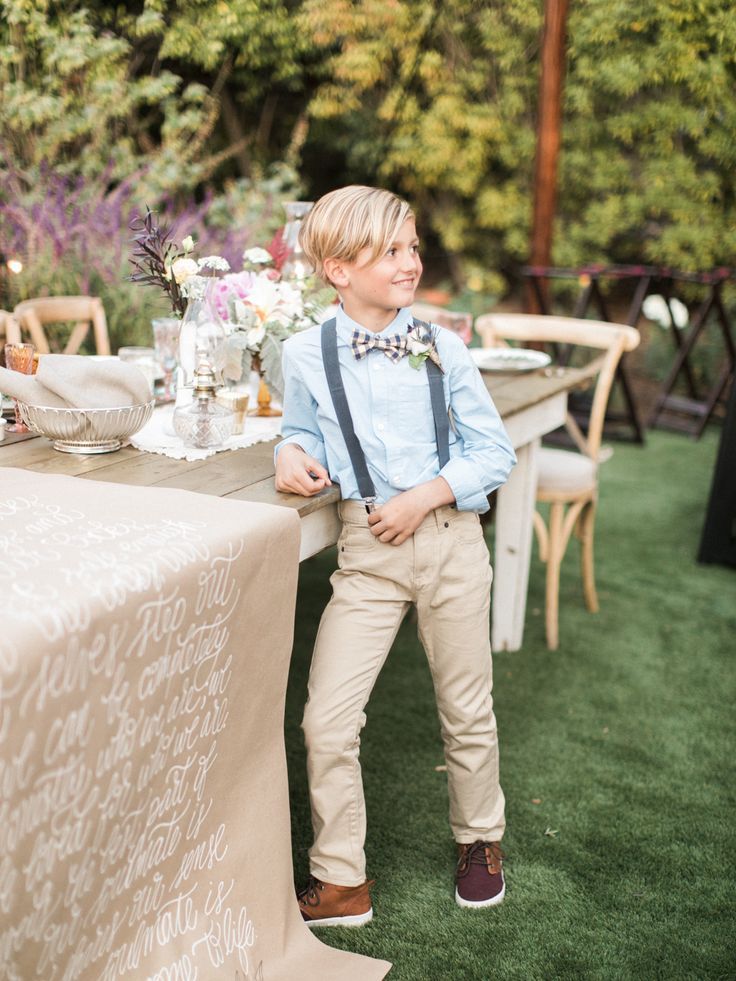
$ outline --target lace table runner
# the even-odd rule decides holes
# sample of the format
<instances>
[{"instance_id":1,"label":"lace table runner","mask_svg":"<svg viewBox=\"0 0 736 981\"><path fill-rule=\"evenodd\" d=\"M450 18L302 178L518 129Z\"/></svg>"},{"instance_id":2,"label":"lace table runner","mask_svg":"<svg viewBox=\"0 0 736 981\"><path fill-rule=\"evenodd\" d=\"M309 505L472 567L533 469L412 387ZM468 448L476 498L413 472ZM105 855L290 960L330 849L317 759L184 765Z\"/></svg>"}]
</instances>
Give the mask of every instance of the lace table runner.
<instances>
[{"instance_id":1,"label":"lace table runner","mask_svg":"<svg viewBox=\"0 0 736 981\"><path fill-rule=\"evenodd\" d=\"M148 423L130 439L130 444L143 451L161 454L176 459L185 459L189 461L202 460L218 452L246 447L259 442L271 440L280 434L281 417L246 416L243 434L231 436L221 447L201 449L185 446L182 440L175 432L173 426L173 405L157 407Z\"/></svg>"}]
</instances>

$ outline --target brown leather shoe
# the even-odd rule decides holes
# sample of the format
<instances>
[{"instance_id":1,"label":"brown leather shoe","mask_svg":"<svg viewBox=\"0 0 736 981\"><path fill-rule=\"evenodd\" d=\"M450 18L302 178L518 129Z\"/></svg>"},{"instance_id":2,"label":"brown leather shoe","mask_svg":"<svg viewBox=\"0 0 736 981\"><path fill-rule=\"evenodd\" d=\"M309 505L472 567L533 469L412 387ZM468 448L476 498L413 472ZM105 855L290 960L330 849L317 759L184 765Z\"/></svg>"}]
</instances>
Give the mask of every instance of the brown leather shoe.
<instances>
[{"instance_id":1,"label":"brown leather shoe","mask_svg":"<svg viewBox=\"0 0 736 981\"><path fill-rule=\"evenodd\" d=\"M505 885L502 867L503 854L499 842L479 841L469 844L458 844L458 861L456 869L456 887L455 898L458 905L468 908L479 908L498 904L503 900L505 893Z\"/></svg>"},{"instance_id":2,"label":"brown leather shoe","mask_svg":"<svg viewBox=\"0 0 736 981\"><path fill-rule=\"evenodd\" d=\"M376 880L368 880L360 885L352 887L330 884L310 876L306 886L297 892L297 898L302 916L309 926L337 926L358 927L367 923L373 918L373 913L369 890Z\"/></svg>"}]
</instances>

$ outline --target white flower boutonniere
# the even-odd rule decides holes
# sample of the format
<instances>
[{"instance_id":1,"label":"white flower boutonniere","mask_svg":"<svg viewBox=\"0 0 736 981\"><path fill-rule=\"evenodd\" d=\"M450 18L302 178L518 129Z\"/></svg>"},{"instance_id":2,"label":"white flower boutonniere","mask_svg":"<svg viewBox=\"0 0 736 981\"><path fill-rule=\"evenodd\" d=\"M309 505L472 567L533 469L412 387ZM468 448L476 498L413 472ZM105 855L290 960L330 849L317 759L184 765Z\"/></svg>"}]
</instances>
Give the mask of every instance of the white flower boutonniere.
<instances>
[{"instance_id":1,"label":"white flower boutonniere","mask_svg":"<svg viewBox=\"0 0 736 981\"><path fill-rule=\"evenodd\" d=\"M436 347L436 329L422 323L414 323L407 332L407 339L409 354L409 362L412 367L419 370L428 358L442 371L442 365Z\"/></svg>"}]
</instances>

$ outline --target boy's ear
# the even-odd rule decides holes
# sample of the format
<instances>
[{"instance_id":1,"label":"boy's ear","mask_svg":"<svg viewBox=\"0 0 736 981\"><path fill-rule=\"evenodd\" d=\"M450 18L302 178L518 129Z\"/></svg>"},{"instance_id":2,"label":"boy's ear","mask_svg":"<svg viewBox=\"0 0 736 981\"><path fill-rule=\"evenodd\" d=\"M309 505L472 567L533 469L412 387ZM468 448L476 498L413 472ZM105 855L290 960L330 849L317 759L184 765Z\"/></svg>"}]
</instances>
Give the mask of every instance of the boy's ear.
<instances>
[{"instance_id":1,"label":"boy's ear","mask_svg":"<svg viewBox=\"0 0 736 981\"><path fill-rule=\"evenodd\" d=\"M349 285L349 277L342 261L336 258L328 258L323 261L323 268L326 275L330 282L337 287L344 287Z\"/></svg>"}]
</instances>

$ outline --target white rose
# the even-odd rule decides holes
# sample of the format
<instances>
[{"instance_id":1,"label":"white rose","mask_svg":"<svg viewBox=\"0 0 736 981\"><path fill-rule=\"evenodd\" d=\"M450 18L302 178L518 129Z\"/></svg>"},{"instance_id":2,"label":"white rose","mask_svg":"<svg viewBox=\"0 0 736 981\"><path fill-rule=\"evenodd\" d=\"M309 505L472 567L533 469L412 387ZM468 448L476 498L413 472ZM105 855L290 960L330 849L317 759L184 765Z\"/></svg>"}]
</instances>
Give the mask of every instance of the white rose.
<instances>
[{"instance_id":1,"label":"white rose","mask_svg":"<svg viewBox=\"0 0 736 981\"><path fill-rule=\"evenodd\" d=\"M258 247L246 249L243 255L243 261L257 265L262 264L270 264L273 260L272 255L265 249Z\"/></svg>"},{"instance_id":2,"label":"white rose","mask_svg":"<svg viewBox=\"0 0 736 981\"><path fill-rule=\"evenodd\" d=\"M410 340L409 344L409 348L411 355L418 356L426 353L430 350L430 345L426 343L423 343L417 340Z\"/></svg>"},{"instance_id":3,"label":"white rose","mask_svg":"<svg viewBox=\"0 0 736 981\"><path fill-rule=\"evenodd\" d=\"M186 253L191 252L194 246L194 241L192 236L188 235L183 239L182 243L182 247Z\"/></svg>"},{"instance_id":4,"label":"white rose","mask_svg":"<svg viewBox=\"0 0 736 981\"><path fill-rule=\"evenodd\" d=\"M187 281L190 277L198 272L198 265L196 261L190 258L184 257L179 257L171 264L171 271L177 284L181 285Z\"/></svg>"}]
</instances>

